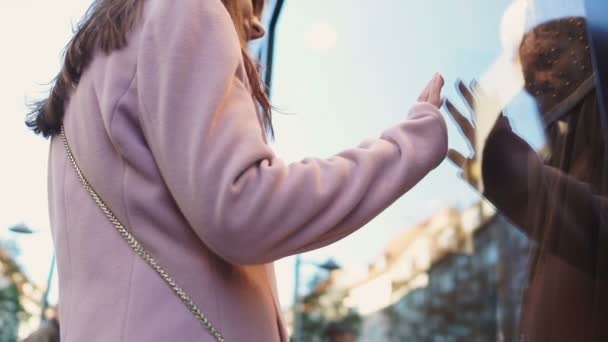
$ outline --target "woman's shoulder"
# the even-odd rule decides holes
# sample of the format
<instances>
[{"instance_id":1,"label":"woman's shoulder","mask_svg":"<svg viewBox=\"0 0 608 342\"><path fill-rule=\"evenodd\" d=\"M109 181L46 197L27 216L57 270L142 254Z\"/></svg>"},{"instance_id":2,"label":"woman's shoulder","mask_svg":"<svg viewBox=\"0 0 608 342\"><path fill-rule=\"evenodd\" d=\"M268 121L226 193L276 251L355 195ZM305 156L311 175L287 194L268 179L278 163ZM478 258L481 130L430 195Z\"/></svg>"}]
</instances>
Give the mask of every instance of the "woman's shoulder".
<instances>
[{"instance_id":1,"label":"woman's shoulder","mask_svg":"<svg viewBox=\"0 0 608 342\"><path fill-rule=\"evenodd\" d=\"M227 89L222 84L231 84L241 63L241 46L232 19L220 0L148 0L144 8L143 23L139 32L134 36L136 49L136 58L135 83L139 101L143 111L149 114L162 111L162 106L167 103L175 104L171 111L184 105L185 94L192 94L191 89L196 89L197 107L205 100L200 97L224 96L224 94L216 94L215 89Z\"/></svg>"},{"instance_id":2,"label":"woman's shoulder","mask_svg":"<svg viewBox=\"0 0 608 342\"><path fill-rule=\"evenodd\" d=\"M151 0L146 2L141 25L142 35L145 41L160 49L170 49L180 47L190 50L211 49L215 50L217 54L226 57L240 56L240 46L239 39L229 14L220 0L181 0L177 1L167 0Z\"/></svg>"},{"instance_id":3,"label":"woman's shoulder","mask_svg":"<svg viewBox=\"0 0 608 342\"><path fill-rule=\"evenodd\" d=\"M204 27L213 26L217 28L223 25L225 29L233 27L229 14L220 0L181 0L177 1L169 0L150 0L146 1L144 19L144 23L150 24L151 23L156 24L160 23L167 24L174 26L191 26Z\"/></svg>"}]
</instances>

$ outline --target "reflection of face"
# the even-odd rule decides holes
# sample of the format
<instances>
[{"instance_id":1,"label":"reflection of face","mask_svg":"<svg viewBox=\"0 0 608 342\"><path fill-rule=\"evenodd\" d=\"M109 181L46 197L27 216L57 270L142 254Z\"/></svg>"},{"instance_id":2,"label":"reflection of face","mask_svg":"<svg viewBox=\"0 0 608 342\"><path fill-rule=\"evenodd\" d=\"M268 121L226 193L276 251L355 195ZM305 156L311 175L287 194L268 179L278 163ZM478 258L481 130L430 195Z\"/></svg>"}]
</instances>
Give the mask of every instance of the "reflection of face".
<instances>
[{"instance_id":1,"label":"reflection of face","mask_svg":"<svg viewBox=\"0 0 608 342\"><path fill-rule=\"evenodd\" d=\"M520 58L522 63L526 85L526 90L537 99L541 112L546 113L570 94L587 78L592 74L592 68L586 32L586 24L584 18L566 18L549 22L538 26L524 36L520 49Z\"/></svg>"},{"instance_id":2,"label":"reflection of face","mask_svg":"<svg viewBox=\"0 0 608 342\"><path fill-rule=\"evenodd\" d=\"M243 19L244 31L247 41L261 38L265 35L265 31L261 23L261 17L263 10L264 4L264 0L237 0L237 6Z\"/></svg>"}]
</instances>

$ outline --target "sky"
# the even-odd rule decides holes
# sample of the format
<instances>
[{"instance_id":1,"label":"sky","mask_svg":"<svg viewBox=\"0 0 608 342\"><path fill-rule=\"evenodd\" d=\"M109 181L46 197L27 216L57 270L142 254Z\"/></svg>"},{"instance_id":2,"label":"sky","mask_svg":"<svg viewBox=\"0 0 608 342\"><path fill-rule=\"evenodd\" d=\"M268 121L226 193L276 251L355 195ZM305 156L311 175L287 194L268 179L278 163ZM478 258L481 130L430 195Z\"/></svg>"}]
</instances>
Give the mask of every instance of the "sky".
<instances>
[{"instance_id":1,"label":"sky","mask_svg":"<svg viewBox=\"0 0 608 342\"><path fill-rule=\"evenodd\" d=\"M51 261L52 251L47 205L46 177L48 142L28 131L23 123L26 111L25 102L39 98L48 89L45 85L57 74L60 64L60 52L71 36L72 26L85 11L89 1L67 0L46 1L34 0L1 0L0 5L0 42L2 42L2 52L0 56L0 74L2 78L0 85L0 110L5 128L0 136L0 153L3 162L0 177L0 239L13 239L22 250L18 260L25 268L29 277L38 284L45 284ZM7 228L20 223L24 223L36 230L36 234L28 235L19 235L9 232ZM53 302L57 296L55 290L50 297Z\"/></svg>"},{"instance_id":2,"label":"sky","mask_svg":"<svg viewBox=\"0 0 608 342\"><path fill-rule=\"evenodd\" d=\"M297 161L310 156L328 157L344 149L352 147L367 138L378 137L383 130L404 119L421 90L436 71L442 73L447 81L443 95L463 107L454 85L459 78L467 82L473 79L481 80L482 85L504 97L505 111L515 131L533 146L542 148L544 139L537 109L533 100L521 90L522 84L505 85L514 78L514 52L524 31L540 22L557 17L582 13L580 0L436 0L414 1L392 0L373 1L367 0L293 0L286 2L278 29L272 95L272 104L290 115L275 114L277 139L274 146L278 154L287 161ZM481 197L458 177L458 170L447 160L419 184L361 230L330 246L304 255L303 259L321 262L331 257L347 268L363 268L380 254L384 246L397 235L446 207L466 208ZM446 117L448 122L450 146L467 155L471 152L450 119ZM292 277L286 277L279 282L283 298L287 298L293 285ZM288 259L277 263L278 274L290 274L294 260ZM320 271L310 266L304 268L305 279Z\"/></svg>"},{"instance_id":3,"label":"sky","mask_svg":"<svg viewBox=\"0 0 608 342\"><path fill-rule=\"evenodd\" d=\"M447 82L445 95L458 102L453 85L457 78L469 80L480 75L500 53L499 23L509 1L466 0L460 1L431 0L421 1L386 0L382 1L352 0L286 1L277 36L272 98L274 106L291 115L276 114L275 119L277 136L275 147L278 154L291 162L310 156L325 157L355 145L367 138L379 136L383 130L404 119L421 90L435 72L442 72ZM378 256L388 241L407 228L445 207L465 207L478 199L477 194L457 178L457 171L449 162L445 162L423 181L360 231L333 245L302 256L307 260L321 261L332 257L347 268L364 266ZM466 146L454 126L449 125L450 145L466 153ZM277 263L279 274L289 272L292 260ZM308 277L318 271L310 265L302 270ZM291 283L282 288L291 289ZM285 278L287 284L292 278Z\"/></svg>"},{"instance_id":4,"label":"sky","mask_svg":"<svg viewBox=\"0 0 608 342\"><path fill-rule=\"evenodd\" d=\"M459 103L453 84L459 78L468 80L481 77L503 53L505 37L503 16L512 0L428 0L420 1L386 0L287 0L278 26L272 101L284 114L275 114L277 138L273 145L278 155L288 161L296 161L309 156L328 157L367 138L379 136L383 130L404 119L422 88L435 72L441 72L447 80L445 96ZM4 157L0 180L0 239L13 239L22 251L18 259L32 279L39 284L45 284L52 253L47 207L46 174L48 142L30 133L23 124L26 101L41 97L46 89L44 84L52 79L59 69L61 51L71 36L72 28L91 2L83 0L2 0L0 4L0 39L3 51L0 58L0 109L6 126L0 138L0 154ZM360 231L333 245L302 256L307 261L323 261L331 257L347 268L363 267L379 255L384 245L399 233L445 207L465 207L479 199L478 195L458 178L456 168L446 161L416 187ZM529 99L520 95L515 99L514 128L538 144L540 134L534 128L536 118ZM293 257L277 262L277 274L282 305L290 304L293 287ZM449 123L450 146L469 153L457 129ZM8 232L8 227L23 222L36 230L37 234L22 236ZM317 270L312 266L303 266L304 284ZM50 300L56 300L56 286Z\"/></svg>"}]
</instances>

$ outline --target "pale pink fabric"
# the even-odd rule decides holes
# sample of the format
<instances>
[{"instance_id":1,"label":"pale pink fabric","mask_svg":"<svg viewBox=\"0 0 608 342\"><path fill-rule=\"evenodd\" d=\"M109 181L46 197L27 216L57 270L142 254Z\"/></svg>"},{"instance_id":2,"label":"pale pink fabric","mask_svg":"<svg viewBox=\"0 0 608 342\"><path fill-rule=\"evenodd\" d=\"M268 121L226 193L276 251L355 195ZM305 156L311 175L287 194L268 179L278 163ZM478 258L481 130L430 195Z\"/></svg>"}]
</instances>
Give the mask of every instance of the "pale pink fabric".
<instances>
[{"instance_id":1,"label":"pale pink fabric","mask_svg":"<svg viewBox=\"0 0 608 342\"><path fill-rule=\"evenodd\" d=\"M272 262L283 257L328 245L356 231L417 183L444 159L447 147L446 126L439 112L431 104L419 103L411 109L408 120L386 130L381 137L327 159L312 158L289 165L280 160L267 145L248 89L237 37L229 16L219 0L148 0L141 23L132 31L127 48L107 56L99 54L88 68L71 99L65 118L65 129L76 156L86 176L118 216L173 275L229 341L287 341L280 314ZM58 261L62 342L155 341L212 341L210 337L157 275L133 253L84 191L69 164L60 139L53 138L50 152L49 195L51 220Z\"/></svg>"}]
</instances>

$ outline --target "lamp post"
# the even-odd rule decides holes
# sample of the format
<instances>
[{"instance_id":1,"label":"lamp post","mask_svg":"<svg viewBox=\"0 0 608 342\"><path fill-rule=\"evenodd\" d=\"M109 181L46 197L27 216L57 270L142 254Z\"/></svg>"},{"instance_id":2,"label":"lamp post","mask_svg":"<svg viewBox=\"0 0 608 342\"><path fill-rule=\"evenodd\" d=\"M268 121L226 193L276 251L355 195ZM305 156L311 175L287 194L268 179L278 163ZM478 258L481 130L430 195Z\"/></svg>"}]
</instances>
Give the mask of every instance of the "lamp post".
<instances>
[{"instance_id":1,"label":"lamp post","mask_svg":"<svg viewBox=\"0 0 608 342\"><path fill-rule=\"evenodd\" d=\"M321 264L313 262L302 260L301 255L299 254L295 256L294 292L293 315L293 342L301 342L302 328L302 314L299 290L302 264L312 265L320 269L323 269L329 272L342 268L332 258Z\"/></svg>"},{"instance_id":2,"label":"lamp post","mask_svg":"<svg viewBox=\"0 0 608 342\"><path fill-rule=\"evenodd\" d=\"M279 19L283 9L285 0L277 0L271 14L268 32L268 37L265 48L265 58L264 65L265 69L264 82L267 88L268 95L270 95L271 87L274 58L274 54L276 35L276 31Z\"/></svg>"},{"instance_id":3,"label":"lamp post","mask_svg":"<svg viewBox=\"0 0 608 342\"><path fill-rule=\"evenodd\" d=\"M40 318L42 322L46 320L45 313L46 310L49 306L48 300L50 289L55 267L55 261L56 257L54 253L53 253L51 258L51 262L45 290L43 296L42 301L41 314Z\"/></svg>"},{"instance_id":4,"label":"lamp post","mask_svg":"<svg viewBox=\"0 0 608 342\"><path fill-rule=\"evenodd\" d=\"M51 259L51 263L47 279L46 287L44 291L43 296L41 300L41 304L40 323L46 321L45 312L49 305L48 300L50 289L55 267L55 255L53 252ZM36 232L24 224L19 224L9 228L9 231L19 234L28 235L34 234Z\"/></svg>"}]
</instances>

